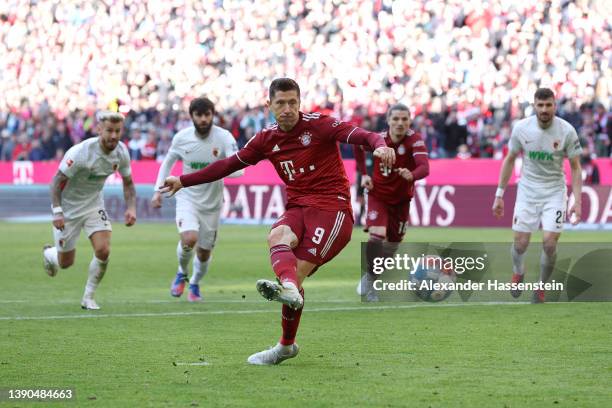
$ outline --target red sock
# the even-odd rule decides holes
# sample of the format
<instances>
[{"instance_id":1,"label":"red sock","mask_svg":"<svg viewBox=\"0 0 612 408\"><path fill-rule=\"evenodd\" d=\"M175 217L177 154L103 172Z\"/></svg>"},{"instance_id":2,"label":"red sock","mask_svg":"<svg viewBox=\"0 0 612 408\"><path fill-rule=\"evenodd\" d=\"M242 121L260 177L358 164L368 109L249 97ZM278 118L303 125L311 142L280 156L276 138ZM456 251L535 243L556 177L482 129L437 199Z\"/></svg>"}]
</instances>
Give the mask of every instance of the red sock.
<instances>
[{"instance_id":1,"label":"red sock","mask_svg":"<svg viewBox=\"0 0 612 408\"><path fill-rule=\"evenodd\" d=\"M279 341L281 345L290 345L294 343L300 320L303 308L303 307L297 310L290 308L289 306L283 305L282 308L282 319L281 323L282 329L282 335ZM303 288L298 289L303 298L304 296L304 292Z\"/></svg>"},{"instance_id":2,"label":"red sock","mask_svg":"<svg viewBox=\"0 0 612 408\"><path fill-rule=\"evenodd\" d=\"M291 282L298 286L297 281L297 259L293 253L290 246L282 244L270 247L270 255L272 268L281 282Z\"/></svg>"}]
</instances>

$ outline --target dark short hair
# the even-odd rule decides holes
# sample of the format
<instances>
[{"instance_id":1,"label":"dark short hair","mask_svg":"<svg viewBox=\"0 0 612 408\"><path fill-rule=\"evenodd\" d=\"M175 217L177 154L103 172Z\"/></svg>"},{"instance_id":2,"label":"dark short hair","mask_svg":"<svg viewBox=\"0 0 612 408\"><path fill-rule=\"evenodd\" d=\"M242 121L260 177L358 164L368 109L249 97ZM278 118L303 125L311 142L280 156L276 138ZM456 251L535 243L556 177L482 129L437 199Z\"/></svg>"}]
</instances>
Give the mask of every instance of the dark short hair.
<instances>
[{"instance_id":1,"label":"dark short hair","mask_svg":"<svg viewBox=\"0 0 612 408\"><path fill-rule=\"evenodd\" d=\"M288 78L276 78L271 82L269 89L269 99L272 100L277 92L280 91L286 92L287 91L296 90L298 98L300 98L300 90L299 86L295 80Z\"/></svg>"},{"instance_id":2,"label":"dark short hair","mask_svg":"<svg viewBox=\"0 0 612 408\"><path fill-rule=\"evenodd\" d=\"M394 111L405 111L409 113L410 116L410 112L409 108L406 105L399 103L396 104L392 105L388 110L386 115L387 119L391 116Z\"/></svg>"},{"instance_id":3,"label":"dark short hair","mask_svg":"<svg viewBox=\"0 0 612 408\"><path fill-rule=\"evenodd\" d=\"M542 100L551 99L549 98L555 99L555 97L554 93L551 89L547 88L538 88L535 93L534 96L534 100Z\"/></svg>"},{"instance_id":4,"label":"dark short hair","mask_svg":"<svg viewBox=\"0 0 612 408\"><path fill-rule=\"evenodd\" d=\"M194 112L200 114L205 113L209 111L214 114L215 112L215 108L214 104L211 100L206 97L197 97L190 102L189 109L189 115L192 116Z\"/></svg>"}]
</instances>

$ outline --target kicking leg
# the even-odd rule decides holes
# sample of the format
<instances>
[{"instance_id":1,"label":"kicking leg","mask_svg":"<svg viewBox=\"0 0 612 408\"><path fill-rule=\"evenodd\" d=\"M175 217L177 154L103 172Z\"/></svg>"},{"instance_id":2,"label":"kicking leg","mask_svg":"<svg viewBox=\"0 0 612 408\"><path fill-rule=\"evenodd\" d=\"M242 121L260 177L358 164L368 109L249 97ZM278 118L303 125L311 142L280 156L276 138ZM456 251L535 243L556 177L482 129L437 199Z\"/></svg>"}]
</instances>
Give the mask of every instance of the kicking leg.
<instances>
[{"instance_id":1,"label":"kicking leg","mask_svg":"<svg viewBox=\"0 0 612 408\"><path fill-rule=\"evenodd\" d=\"M295 309L302 308L303 299L299 292L299 287L301 283L298 279L297 272L298 261L292 249L296 247L298 243L298 239L289 226L285 225L279 225L271 230L268 239L272 268L280 283L264 279L258 280L256 284L257 289L264 298L271 300L278 301Z\"/></svg>"},{"instance_id":2,"label":"kicking leg","mask_svg":"<svg viewBox=\"0 0 612 408\"><path fill-rule=\"evenodd\" d=\"M285 304L282 305L281 319L282 334L278 343L270 349L251 355L247 360L250 364L261 365L271 365L278 364L287 359L295 357L299 351L299 346L295 343L295 339L300 322L303 306L303 300L302 301L302 306L296 309ZM299 293L303 299L304 293L302 283L306 277L312 273L316 266L315 264L302 260L297 260L297 281Z\"/></svg>"}]
</instances>

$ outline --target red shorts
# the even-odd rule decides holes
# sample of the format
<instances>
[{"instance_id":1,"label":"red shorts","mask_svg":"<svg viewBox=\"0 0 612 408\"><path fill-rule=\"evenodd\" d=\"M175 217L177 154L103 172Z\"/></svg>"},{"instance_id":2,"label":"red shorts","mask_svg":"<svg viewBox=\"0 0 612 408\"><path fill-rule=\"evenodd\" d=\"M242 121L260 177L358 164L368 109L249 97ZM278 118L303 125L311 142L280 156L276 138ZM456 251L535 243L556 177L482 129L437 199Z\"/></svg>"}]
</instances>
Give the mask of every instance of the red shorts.
<instances>
[{"instance_id":1,"label":"red shorts","mask_svg":"<svg viewBox=\"0 0 612 408\"><path fill-rule=\"evenodd\" d=\"M334 211L326 211L311 207L297 207L288 208L284 214L273 224L272 229L281 225L289 226L298 239L298 245L293 250L296 257L320 266L331 260L345 247L350 240L352 232L353 222L352 214L345 210Z\"/></svg>"},{"instance_id":2,"label":"red shorts","mask_svg":"<svg viewBox=\"0 0 612 408\"><path fill-rule=\"evenodd\" d=\"M401 242L403 238L409 218L410 201L397 204L387 204L372 195L368 195L366 222L366 227L386 227L386 238L388 242Z\"/></svg>"}]
</instances>

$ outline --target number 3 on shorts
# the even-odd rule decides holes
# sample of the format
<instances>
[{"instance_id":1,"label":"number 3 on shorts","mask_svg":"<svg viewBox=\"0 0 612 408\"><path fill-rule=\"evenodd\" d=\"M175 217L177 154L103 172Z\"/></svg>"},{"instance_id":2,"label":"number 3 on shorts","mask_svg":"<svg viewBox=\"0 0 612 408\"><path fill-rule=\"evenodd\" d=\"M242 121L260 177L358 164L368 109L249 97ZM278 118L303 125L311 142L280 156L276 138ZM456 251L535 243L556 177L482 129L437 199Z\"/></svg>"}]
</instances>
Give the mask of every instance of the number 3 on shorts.
<instances>
[{"instance_id":1,"label":"number 3 on shorts","mask_svg":"<svg viewBox=\"0 0 612 408\"><path fill-rule=\"evenodd\" d=\"M321 228L322 227L317 227L314 232L312 239L313 242L318 245L319 244L321 243L323 236L325 233L325 229Z\"/></svg>"},{"instance_id":2,"label":"number 3 on shorts","mask_svg":"<svg viewBox=\"0 0 612 408\"><path fill-rule=\"evenodd\" d=\"M102 210L102 209L98 211L98 214L100 214L102 222L103 221L107 221L108 219L106 214L104 210Z\"/></svg>"}]
</instances>

